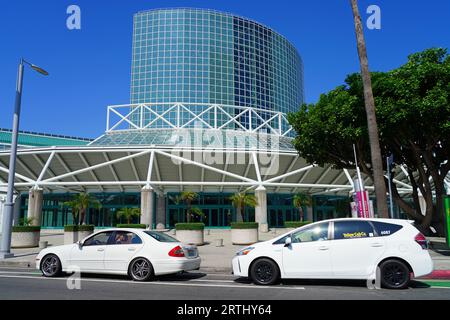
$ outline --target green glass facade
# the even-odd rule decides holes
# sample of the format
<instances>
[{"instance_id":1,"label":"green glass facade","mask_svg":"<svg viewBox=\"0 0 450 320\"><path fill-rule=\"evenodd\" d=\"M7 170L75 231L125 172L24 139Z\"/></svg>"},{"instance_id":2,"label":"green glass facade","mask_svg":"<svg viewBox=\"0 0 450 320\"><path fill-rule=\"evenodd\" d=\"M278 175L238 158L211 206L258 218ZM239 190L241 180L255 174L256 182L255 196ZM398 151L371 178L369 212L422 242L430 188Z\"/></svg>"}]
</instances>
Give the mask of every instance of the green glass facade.
<instances>
[{"instance_id":1,"label":"green glass facade","mask_svg":"<svg viewBox=\"0 0 450 320\"><path fill-rule=\"evenodd\" d=\"M192 129L188 129L180 131L169 129L159 129L157 130L151 130L143 131L138 134L134 132L121 132L105 134L90 145L93 146L118 146L141 145L171 146L184 147L209 148L220 149L227 147L228 148L254 150L270 149L272 145L276 145L280 151L295 152L291 138L274 136L258 133L249 134L241 131L221 130L206 130L200 133Z\"/></svg>"},{"instance_id":2,"label":"green glass facade","mask_svg":"<svg viewBox=\"0 0 450 320\"><path fill-rule=\"evenodd\" d=\"M159 9L137 13L134 17L134 25L131 91L131 103L201 103L251 107L287 113L296 111L304 100L303 77L303 64L300 56L294 46L284 37L267 27L248 19L217 11L198 9ZM145 121L151 120L151 114L147 114ZM176 116L170 113L166 117ZM242 122L248 121L243 117Z\"/></svg>"},{"instance_id":3,"label":"green glass facade","mask_svg":"<svg viewBox=\"0 0 450 320\"><path fill-rule=\"evenodd\" d=\"M119 223L127 222L117 218L117 212L123 208L140 208L140 193L92 193L101 203L101 209L88 208L86 219L86 223L102 228L114 227ZM231 222L236 220L236 210L232 205L230 199L232 193L200 193L191 206L200 209L204 215L203 221L207 228L229 228ZM42 221L42 228L57 229L73 223L71 210L63 206L64 202L71 200L73 195L68 193L61 194L44 194ZM269 228L283 228L285 221L299 221L300 217L299 210L292 205L293 194L268 194L267 207ZM311 218L314 222L326 219L351 217L350 206L350 198L343 196L313 196ZM165 196L166 206L166 228L173 228L177 222L186 222L186 205L175 200L180 193L170 193ZM21 195L20 218L26 217L28 209L28 195ZM255 209L247 207L245 211L245 221L255 221ZM395 205L395 218L407 218ZM305 221L308 217L308 207L303 207ZM132 223L139 223L139 217L134 217ZM154 201L154 213L158 209Z\"/></svg>"},{"instance_id":4,"label":"green glass facade","mask_svg":"<svg viewBox=\"0 0 450 320\"><path fill-rule=\"evenodd\" d=\"M101 209L88 208L86 215L86 223L94 225L98 227L112 227L119 223L125 223L126 221L117 218L117 211L123 208L140 208L140 193L93 193L92 195L100 201L101 205ZM73 224L71 209L64 206L64 202L71 201L73 194L44 194L42 214L42 228L61 228L65 225ZM20 218L26 217L28 210L28 195L21 195L21 209ZM134 217L133 223L139 223L139 218Z\"/></svg>"},{"instance_id":5,"label":"green glass facade","mask_svg":"<svg viewBox=\"0 0 450 320\"><path fill-rule=\"evenodd\" d=\"M62 146L81 146L86 145L92 141L92 139L79 138L75 137L37 133L33 132L19 131L18 144L21 148L26 147L39 147ZM12 139L12 131L8 129L4 129L0 128L0 150L9 149Z\"/></svg>"}]
</instances>

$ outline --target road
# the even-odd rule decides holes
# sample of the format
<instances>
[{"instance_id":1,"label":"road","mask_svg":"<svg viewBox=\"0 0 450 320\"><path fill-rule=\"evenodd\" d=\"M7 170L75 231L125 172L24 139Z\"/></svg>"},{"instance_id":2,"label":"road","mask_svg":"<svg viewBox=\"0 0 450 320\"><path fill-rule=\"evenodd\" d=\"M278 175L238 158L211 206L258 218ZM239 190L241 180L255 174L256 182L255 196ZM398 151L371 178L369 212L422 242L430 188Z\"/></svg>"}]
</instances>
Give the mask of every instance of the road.
<instances>
[{"instance_id":1,"label":"road","mask_svg":"<svg viewBox=\"0 0 450 320\"><path fill-rule=\"evenodd\" d=\"M255 286L245 279L223 274L206 274L199 272L193 272L175 276L158 277L155 281L143 283L133 282L124 277L116 276L82 275L79 289L68 289L68 281L72 288L78 283L73 281L68 276L54 279L43 278L38 271L27 269L20 269L0 268L0 300L21 299L39 300L44 299L75 300L80 299L97 300L107 299L160 300L306 300L311 299L318 300L341 299L358 300L362 299L369 300L424 299L434 300L441 299L450 300L450 283L448 288L430 286L422 282L414 281L409 289L403 290L368 290L363 281L314 281L310 280L294 281L285 281L280 285L269 287Z\"/></svg>"}]
</instances>

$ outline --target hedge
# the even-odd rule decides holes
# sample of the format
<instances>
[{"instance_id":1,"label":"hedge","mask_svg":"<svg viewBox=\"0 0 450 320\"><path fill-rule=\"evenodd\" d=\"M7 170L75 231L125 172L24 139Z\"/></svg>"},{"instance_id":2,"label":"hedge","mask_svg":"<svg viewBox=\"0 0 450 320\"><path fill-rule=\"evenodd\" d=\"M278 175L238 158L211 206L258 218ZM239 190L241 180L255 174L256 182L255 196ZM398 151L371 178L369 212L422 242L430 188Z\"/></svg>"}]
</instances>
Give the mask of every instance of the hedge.
<instances>
[{"instance_id":1,"label":"hedge","mask_svg":"<svg viewBox=\"0 0 450 320\"><path fill-rule=\"evenodd\" d=\"M93 225L68 225L64 226L64 231L67 232L76 232L91 231L93 232L95 228L95 226Z\"/></svg>"},{"instance_id":2,"label":"hedge","mask_svg":"<svg viewBox=\"0 0 450 320\"><path fill-rule=\"evenodd\" d=\"M123 228L140 229L147 229L147 226L144 224L117 224L117 228Z\"/></svg>"},{"instance_id":3,"label":"hedge","mask_svg":"<svg viewBox=\"0 0 450 320\"><path fill-rule=\"evenodd\" d=\"M304 222L296 221L286 221L284 224L285 228L298 228L303 226L308 225L312 223L311 221L302 221Z\"/></svg>"},{"instance_id":4,"label":"hedge","mask_svg":"<svg viewBox=\"0 0 450 320\"><path fill-rule=\"evenodd\" d=\"M254 222L233 222L235 223L231 223L231 229L258 229L259 225L258 223Z\"/></svg>"},{"instance_id":5,"label":"hedge","mask_svg":"<svg viewBox=\"0 0 450 320\"><path fill-rule=\"evenodd\" d=\"M203 223L177 223L175 226L176 230L204 230L205 226L205 224Z\"/></svg>"},{"instance_id":6,"label":"hedge","mask_svg":"<svg viewBox=\"0 0 450 320\"><path fill-rule=\"evenodd\" d=\"M40 226L13 226L12 228L12 232L18 233L33 232L40 232L41 228Z\"/></svg>"}]
</instances>

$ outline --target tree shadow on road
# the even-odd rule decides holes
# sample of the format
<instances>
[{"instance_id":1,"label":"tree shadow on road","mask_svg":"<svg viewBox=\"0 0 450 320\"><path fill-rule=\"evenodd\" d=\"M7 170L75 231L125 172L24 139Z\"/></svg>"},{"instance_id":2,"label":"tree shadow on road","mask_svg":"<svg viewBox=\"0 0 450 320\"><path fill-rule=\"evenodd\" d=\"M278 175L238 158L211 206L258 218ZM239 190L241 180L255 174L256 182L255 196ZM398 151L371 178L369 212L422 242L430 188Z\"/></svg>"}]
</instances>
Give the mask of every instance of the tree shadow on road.
<instances>
[{"instance_id":1,"label":"tree shadow on road","mask_svg":"<svg viewBox=\"0 0 450 320\"><path fill-rule=\"evenodd\" d=\"M173 281L174 282L181 282L186 281L193 280L205 277L207 275L204 273L191 273L184 272L171 275L157 276L151 281L154 282L162 281L167 282ZM128 276L120 275L102 274L82 273L82 278L89 279L93 279L116 280L120 280L134 282ZM68 273L64 276L69 276L72 274Z\"/></svg>"},{"instance_id":2,"label":"tree shadow on road","mask_svg":"<svg viewBox=\"0 0 450 320\"><path fill-rule=\"evenodd\" d=\"M444 256L450 256L450 249L447 245L446 243L438 242L430 242L430 250L434 251L435 252Z\"/></svg>"},{"instance_id":3,"label":"tree shadow on road","mask_svg":"<svg viewBox=\"0 0 450 320\"><path fill-rule=\"evenodd\" d=\"M305 286L328 287L344 287L351 288L349 287L360 288L367 288L367 281L363 280L358 280L326 279L283 279L277 284L283 286ZM428 284L421 282L417 280L412 280L407 288L420 289L431 288ZM242 284L250 284L253 282L247 278L238 278L233 281Z\"/></svg>"}]
</instances>

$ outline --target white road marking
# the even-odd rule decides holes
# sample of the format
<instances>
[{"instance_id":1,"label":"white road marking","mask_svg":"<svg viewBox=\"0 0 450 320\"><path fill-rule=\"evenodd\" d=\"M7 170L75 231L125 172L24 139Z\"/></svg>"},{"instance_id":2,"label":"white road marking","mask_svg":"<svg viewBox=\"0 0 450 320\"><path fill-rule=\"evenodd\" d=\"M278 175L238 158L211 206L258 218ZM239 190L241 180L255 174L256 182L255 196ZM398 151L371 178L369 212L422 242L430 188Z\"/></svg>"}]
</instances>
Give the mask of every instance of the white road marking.
<instances>
[{"instance_id":1,"label":"white road marking","mask_svg":"<svg viewBox=\"0 0 450 320\"><path fill-rule=\"evenodd\" d=\"M81 282L95 282L114 283L131 284L154 285L180 286L208 287L238 288L245 289L273 289L296 290L305 290L305 287L266 287L250 285L237 285L215 284L205 284L173 282L136 282L121 280L92 279L81 278ZM15 278L24 279L47 280L54 280L67 281L67 278L50 278L31 276L4 275L3 275L0 275L0 278ZM203 280L206 281L215 282L217 281L211 280Z\"/></svg>"}]
</instances>

